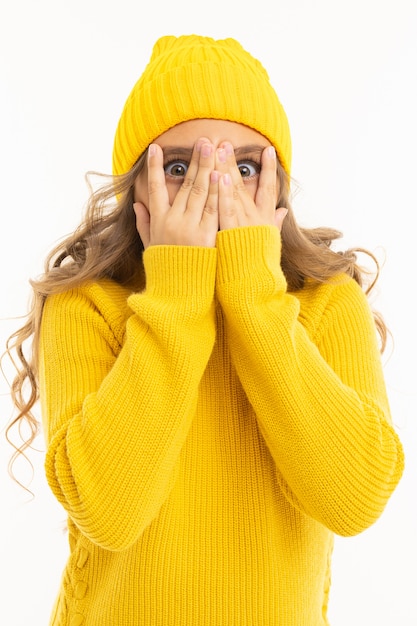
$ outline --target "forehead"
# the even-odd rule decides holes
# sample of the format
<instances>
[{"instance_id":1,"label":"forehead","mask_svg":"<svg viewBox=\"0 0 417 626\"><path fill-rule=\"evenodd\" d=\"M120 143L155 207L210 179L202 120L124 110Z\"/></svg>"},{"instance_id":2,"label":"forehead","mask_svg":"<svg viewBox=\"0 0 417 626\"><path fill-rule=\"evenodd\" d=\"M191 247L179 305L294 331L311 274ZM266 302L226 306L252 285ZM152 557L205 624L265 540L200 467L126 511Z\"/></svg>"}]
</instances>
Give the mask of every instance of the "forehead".
<instances>
[{"instance_id":1,"label":"forehead","mask_svg":"<svg viewBox=\"0 0 417 626\"><path fill-rule=\"evenodd\" d=\"M183 122L173 127L155 139L155 143L159 144L162 148L175 145L191 148L199 138L204 137L216 146L223 141L230 141L235 148L241 145L254 144L261 146L269 146L270 142L261 134L245 125L225 120L203 119L196 119Z\"/></svg>"}]
</instances>

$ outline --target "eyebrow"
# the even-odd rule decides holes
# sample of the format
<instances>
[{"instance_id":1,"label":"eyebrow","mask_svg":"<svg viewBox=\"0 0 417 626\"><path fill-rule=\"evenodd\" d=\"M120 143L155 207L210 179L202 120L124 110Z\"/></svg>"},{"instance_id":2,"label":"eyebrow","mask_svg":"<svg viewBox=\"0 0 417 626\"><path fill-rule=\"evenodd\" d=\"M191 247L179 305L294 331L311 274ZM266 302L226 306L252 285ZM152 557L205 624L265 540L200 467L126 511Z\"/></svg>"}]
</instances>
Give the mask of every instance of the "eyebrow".
<instances>
[{"instance_id":1,"label":"eyebrow","mask_svg":"<svg viewBox=\"0 0 417 626\"><path fill-rule=\"evenodd\" d=\"M175 155L177 157L182 157L189 160L191 157L193 151L193 147L175 146L167 146L162 148L163 152L165 158ZM255 153L260 155L267 146L263 146L258 144L247 144L249 145L240 146L234 149L236 157L243 155L251 154Z\"/></svg>"},{"instance_id":2,"label":"eyebrow","mask_svg":"<svg viewBox=\"0 0 417 626\"><path fill-rule=\"evenodd\" d=\"M266 147L269 147L267 146L262 146L258 144L248 144L250 145L246 145L235 148L234 151L236 156L248 154L255 154L253 153L261 154Z\"/></svg>"},{"instance_id":3,"label":"eyebrow","mask_svg":"<svg viewBox=\"0 0 417 626\"><path fill-rule=\"evenodd\" d=\"M164 148L162 148L164 157L169 157L173 155L177 157L184 157L184 159L190 159L192 154L193 148L189 148L177 146L168 146Z\"/></svg>"}]
</instances>

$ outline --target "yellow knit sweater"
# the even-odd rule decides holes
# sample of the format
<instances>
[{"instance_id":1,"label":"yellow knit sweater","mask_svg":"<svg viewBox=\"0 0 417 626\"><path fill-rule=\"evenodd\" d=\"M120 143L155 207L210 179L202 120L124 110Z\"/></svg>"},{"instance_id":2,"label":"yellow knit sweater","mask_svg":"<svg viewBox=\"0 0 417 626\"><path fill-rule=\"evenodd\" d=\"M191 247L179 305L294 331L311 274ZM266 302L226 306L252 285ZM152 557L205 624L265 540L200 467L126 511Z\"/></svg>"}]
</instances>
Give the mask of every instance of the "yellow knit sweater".
<instances>
[{"instance_id":1,"label":"yellow knit sweater","mask_svg":"<svg viewBox=\"0 0 417 626\"><path fill-rule=\"evenodd\" d=\"M136 294L109 280L100 280L47 299L41 329L41 395L44 426L48 444L46 468L49 485L68 513L71 552L50 623L56 626L325 626L333 533L351 536L364 530L378 518L403 471L402 447L391 425L373 319L364 294L354 281L342 276L323 286L309 281L301 291L290 295L280 265L280 234L275 227L258 226L219 232L217 248L154 246L145 251L146 290Z\"/></svg>"}]
</instances>

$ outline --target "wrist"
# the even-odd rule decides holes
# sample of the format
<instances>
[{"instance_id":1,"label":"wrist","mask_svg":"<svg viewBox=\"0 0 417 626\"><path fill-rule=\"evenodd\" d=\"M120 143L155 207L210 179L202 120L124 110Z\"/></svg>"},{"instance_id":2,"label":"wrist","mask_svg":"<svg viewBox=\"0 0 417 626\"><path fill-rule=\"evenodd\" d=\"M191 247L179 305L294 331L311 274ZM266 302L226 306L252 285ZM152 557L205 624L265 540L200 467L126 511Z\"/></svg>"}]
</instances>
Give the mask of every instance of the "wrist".
<instances>
[{"instance_id":1,"label":"wrist","mask_svg":"<svg viewBox=\"0 0 417 626\"><path fill-rule=\"evenodd\" d=\"M278 290L286 291L286 281L280 265L281 255L281 240L280 231L276 226L267 226L254 226L237 228L219 232L217 239L218 258L216 283L219 294L224 296L233 286L238 287L247 299L258 294L274 293Z\"/></svg>"},{"instance_id":2,"label":"wrist","mask_svg":"<svg viewBox=\"0 0 417 626\"><path fill-rule=\"evenodd\" d=\"M155 245L147 248L143 255L146 283L146 293L153 295L162 295L173 298L185 296L194 296L199 295L213 298L216 273L217 252L216 248L192 246L166 245Z\"/></svg>"}]
</instances>

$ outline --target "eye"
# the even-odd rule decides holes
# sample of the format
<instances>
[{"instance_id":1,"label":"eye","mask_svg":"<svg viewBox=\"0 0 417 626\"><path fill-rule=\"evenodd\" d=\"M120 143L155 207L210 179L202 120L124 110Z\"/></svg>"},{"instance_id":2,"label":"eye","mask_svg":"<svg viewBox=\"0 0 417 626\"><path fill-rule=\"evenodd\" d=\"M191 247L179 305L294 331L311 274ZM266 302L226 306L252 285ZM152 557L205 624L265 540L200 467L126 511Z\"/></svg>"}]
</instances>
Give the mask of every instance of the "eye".
<instances>
[{"instance_id":1,"label":"eye","mask_svg":"<svg viewBox=\"0 0 417 626\"><path fill-rule=\"evenodd\" d=\"M237 165L241 174L242 178L250 178L258 175L260 171L260 164L256 162L251 160L245 161L239 161Z\"/></svg>"},{"instance_id":2,"label":"eye","mask_svg":"<svg viewBox=\"0 0 417 626\"><path fill-rule=\"evenodd\" d=\"M179 160L172 160L164 165L164 170L166 175L176 178L176 177L180 178L184 177L188 169L188 165L185 161Z\"/></svg>"}]
</instances>

